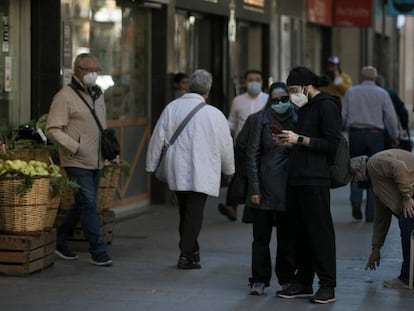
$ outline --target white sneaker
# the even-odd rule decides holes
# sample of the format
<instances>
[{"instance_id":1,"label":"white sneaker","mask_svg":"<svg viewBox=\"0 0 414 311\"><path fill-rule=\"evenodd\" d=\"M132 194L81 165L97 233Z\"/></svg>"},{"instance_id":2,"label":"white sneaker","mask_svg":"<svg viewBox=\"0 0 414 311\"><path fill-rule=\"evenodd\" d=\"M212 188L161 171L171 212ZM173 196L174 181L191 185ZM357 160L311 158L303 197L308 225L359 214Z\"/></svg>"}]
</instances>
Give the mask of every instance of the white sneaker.
<instances>
[{"instance_id":1,"label":"white sneaker","mask_svg":"<svg viewBox=\"0 0 414 311\"><path fill-rule=\"evenodd\" d=\"M404 289L408 289L410 287L407 285L397 277L397 278L392 279L390 280L386 280L383 282L383 286L386 288Z\"/></svg>"},{"instance_id":2,"label":"white sneaker","mask_svg":"<svg viewBox=\"0 0 414 311\"><path fill-rule=\"evenodd\" d=\"M256 282L251 285L250 293L248 294L252 295L256 295L260 296L264 294L264 292L265 284L260 282Z\"/></svg>"}]
</instances>

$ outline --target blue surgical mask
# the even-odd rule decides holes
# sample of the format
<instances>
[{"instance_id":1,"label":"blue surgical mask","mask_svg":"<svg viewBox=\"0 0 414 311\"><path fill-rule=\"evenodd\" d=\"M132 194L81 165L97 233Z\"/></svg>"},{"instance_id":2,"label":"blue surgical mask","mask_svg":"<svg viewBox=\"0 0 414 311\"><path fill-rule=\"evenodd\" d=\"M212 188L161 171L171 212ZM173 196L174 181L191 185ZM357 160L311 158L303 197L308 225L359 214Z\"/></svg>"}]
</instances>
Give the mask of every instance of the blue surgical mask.
<instances>
[{"instance_id":1,"label":"blue surgical mask","mask_svg":"<svg viewBox=\"0 0 414 311\"><path fill-rule=\"evenodd\" d=\"M274 101L276 102L272 102L271 107L274 112L281 114L285 113L291 106L291 105L290 101L285 102L279 101Z\"/></svg>"},{"instance_id":2,"label":"blue surgical mask","mask_svg":"<svg viewBox=\"0 0 414 311\"><path fill-rule=\"evenodd\" d=\"M256 96L261 92L262 88L262 84L259 82L249 82L247 85L247 92L251 95Z\"/></svg>"}]
</instances>

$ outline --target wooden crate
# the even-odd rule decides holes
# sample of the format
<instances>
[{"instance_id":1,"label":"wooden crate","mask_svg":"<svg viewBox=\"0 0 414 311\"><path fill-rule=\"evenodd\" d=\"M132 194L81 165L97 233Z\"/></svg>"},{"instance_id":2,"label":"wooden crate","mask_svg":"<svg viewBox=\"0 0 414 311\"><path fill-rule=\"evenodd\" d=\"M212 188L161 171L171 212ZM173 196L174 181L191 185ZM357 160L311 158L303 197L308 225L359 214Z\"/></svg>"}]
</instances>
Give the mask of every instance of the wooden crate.
<instances>
[{"instance_id":1,"label":"wooden crate","mask_svg":"<svg viewBox=\"0 0 414 311\"><path fill-rule=\"evenodd\" d=\"M56 238L56 230L52 230L48 232L43 232L38 236L12 235L0 235L0 273L12 275L26 275L53 265L55 260Z\"/></svg>"},{"instance_id":2,"label":"wooden crate","mask_svg":"<svg viewBox=\"0 0 414 311\"><path fill-rule=\"evenodd\" d=\"M113 236L115 215L113 211L109 210L106 210L99 214L98 213L99 225L100 223L101 239L109 245L113 242ZM76 251L88 251L89 247L89 243L85 239L82 228L82 227L79 221L74 232L73 238L68 241L68 245L71 250ZM58 226L64 220L64 215L58 215L57 220L56 218L55 226Z\"/></svg>"}]
</instances>

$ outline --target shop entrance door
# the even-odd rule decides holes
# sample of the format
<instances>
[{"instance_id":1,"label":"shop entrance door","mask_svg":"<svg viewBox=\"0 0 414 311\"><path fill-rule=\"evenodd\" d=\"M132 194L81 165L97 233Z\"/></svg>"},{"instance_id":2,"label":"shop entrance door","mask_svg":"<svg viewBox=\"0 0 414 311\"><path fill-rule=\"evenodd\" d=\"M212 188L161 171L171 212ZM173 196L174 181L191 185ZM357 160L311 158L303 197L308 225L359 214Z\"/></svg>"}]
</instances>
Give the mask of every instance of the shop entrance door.
<instances>
[{"instance_id":1,"label":"shop entrance door","mask_svg":"<svg viewBox=\"0 0 414 311\"><path fill-rule=\"evenodd\" d=\"M227 42L225 33L226 27L223 17L202 15L193 15L187 12L177 12L175 21L176 22L175 33L175 62L174 66L175 72L184 72L190 74L197 69L204 69L210 72L213 76L213 85L208 102L222 110L227 100L227 61L226 57L227 53Z\"/></svg>"},{"instance_id":2,"label":"shop entrance door","mask_svg":"<svg viewBox=\"0 0 414 311\"><path fill-rule=\"evenodd\" d=\"M0 3L0 14L2 29L0 33L0 133L4 133L8 130L16 128L17 126L30 120L30 0L2 0Z\"/></svg>"}]
</instances>

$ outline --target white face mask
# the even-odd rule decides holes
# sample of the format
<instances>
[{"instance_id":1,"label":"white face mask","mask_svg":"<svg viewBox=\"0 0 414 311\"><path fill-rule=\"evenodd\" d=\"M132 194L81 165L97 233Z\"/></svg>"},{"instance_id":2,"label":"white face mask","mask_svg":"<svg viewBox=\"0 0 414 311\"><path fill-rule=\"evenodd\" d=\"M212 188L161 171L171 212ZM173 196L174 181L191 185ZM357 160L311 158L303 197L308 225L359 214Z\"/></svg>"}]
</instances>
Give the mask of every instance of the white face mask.
<instances>
[{"instance_id":1,"label":"white face mask","mask_svg":"<svg viewBox=\"0 0 414 311\"><path fill-rule=\"evenodd\" d=\"M89 72L83 77L83 81L86 86L88 87L92 87L96 85L96 81L98 76L97 73L98 72Z\"/></svg>"},{"instance_id":2,"label":"white face mask","mask_svg":"<svg viewBox=\"0 0 414 311\"><path fill-rule=\"evenodd\" d=\"M299 108L303 107L304 105L308 103L308 98L305 94L301 93L294 93L290 95L291 101L291 102Z\"/></svg>"}]
</instances>

